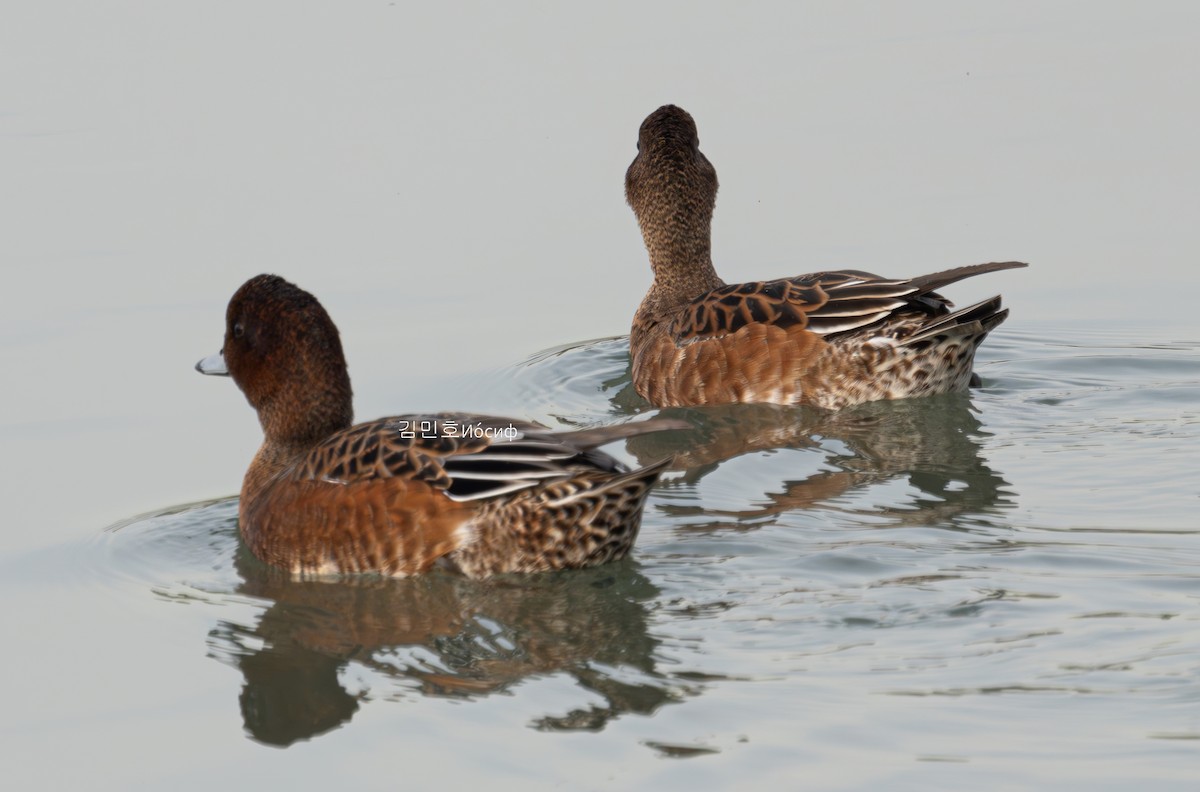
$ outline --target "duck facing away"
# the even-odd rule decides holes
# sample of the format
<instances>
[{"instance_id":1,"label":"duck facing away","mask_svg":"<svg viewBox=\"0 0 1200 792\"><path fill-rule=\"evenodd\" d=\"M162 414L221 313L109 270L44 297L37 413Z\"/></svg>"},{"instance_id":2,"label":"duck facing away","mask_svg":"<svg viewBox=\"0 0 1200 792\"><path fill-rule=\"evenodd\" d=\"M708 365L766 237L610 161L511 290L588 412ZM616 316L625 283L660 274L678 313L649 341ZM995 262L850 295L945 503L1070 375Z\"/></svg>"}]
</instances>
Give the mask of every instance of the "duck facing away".
<instances>
[{"instance_id":1,"label":"duck facing away","mask_svg":"<svg viewBox=\"0 0 1200 792\"><path fill-rule=\"evenodd\" d=\"M654 282L634 316L630 338L633 385L638 393L656 407L739 402L769 402L837 409L868 401L962 391L977 380L972 373L975 351L988 333L1007 318L998 296L959 310L934 290L974 275L1027 266L1022 261L979 264L912 278L891 279L856 270L828 271L775 280L728 285L714 272L709 231L719 184L715 169L699 148L696 125L688 112L669 104L650 114L639 127L638 153L625 174L626 198L636 214L654 273Z\"/></svg>"},{"instance_id":2,"label":"duck facing away","mask_svg":"<svg viewBox=\"0 0 1200 792\"><path fill-rule=\"evenodd\" d=\"M245 282L228 304L223 351L196 364L201 373L230 375L257 412L265 437L244 478L239 505L240 533L250 549L259 559L301 575L374 572L402 577L441 565L470 576L588 567L626 556L638 532L645 499L669 460L630 472L596 447L624 437L687 426L682 422L663 419L578 431L556 432L532 423L489 416L454 413L395 416L352 426L352 391L338 331L317 298L276 275L262 275Z\"/></svg>"}]
</instances>

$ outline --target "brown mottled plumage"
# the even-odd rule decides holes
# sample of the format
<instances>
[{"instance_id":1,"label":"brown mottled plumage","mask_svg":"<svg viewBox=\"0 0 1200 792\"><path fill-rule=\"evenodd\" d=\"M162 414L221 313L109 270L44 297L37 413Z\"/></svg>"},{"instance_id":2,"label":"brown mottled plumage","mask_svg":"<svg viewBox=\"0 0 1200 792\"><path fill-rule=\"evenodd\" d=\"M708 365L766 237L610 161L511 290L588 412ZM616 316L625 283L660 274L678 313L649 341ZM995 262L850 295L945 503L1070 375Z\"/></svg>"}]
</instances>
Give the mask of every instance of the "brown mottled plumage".
<instances>
[{"instance_id":1,"label":"brown mottled plumage","mask_svg":"<svg viewBox=\"0 0 1200 792\"><path fill-rule=\"evenodd\" d=\"M633 385L640 395L658 407L737 402L770 402L836 409L868 401L966 390L971 381L974 353L987 334L1007 317L998 296L958 311L935 289L976 274L1027 266L1020 262L980 264L907 279L890 279L855 270L823 272L777 280L727 285L718 277L711 262L710 227L718 186L716 171L698 147L697 127L688 112L669 104L649 115L639 129L638 153L626 172L626 196L638 219L654 273L654 282L635 314L630 337Z\"/></svg>"},{"instance_id":2,"label":"brown mottled plumage","mask_svg":"<svg viewBox=\"0 0 1200 792\"><path fill-rule=\"evenodd\" d=\"M424 572L437 563L470 576L587 567L624 557L637 535L644 500L669 460L630 472L596 447L642 433L686 427L685 423L663 419L581 431L555 432L535 424L489 416L449 413L392 417L352 426L351 387L337 329L315 297L277 276L263 274L246 282L230 300L223 351L196 364L203 374L230 374L258 413L265 439L245 476L239 506L240 531L247 545L259 559L299 574L378 572L398 576Z\"/></svg>"}]
</instances>

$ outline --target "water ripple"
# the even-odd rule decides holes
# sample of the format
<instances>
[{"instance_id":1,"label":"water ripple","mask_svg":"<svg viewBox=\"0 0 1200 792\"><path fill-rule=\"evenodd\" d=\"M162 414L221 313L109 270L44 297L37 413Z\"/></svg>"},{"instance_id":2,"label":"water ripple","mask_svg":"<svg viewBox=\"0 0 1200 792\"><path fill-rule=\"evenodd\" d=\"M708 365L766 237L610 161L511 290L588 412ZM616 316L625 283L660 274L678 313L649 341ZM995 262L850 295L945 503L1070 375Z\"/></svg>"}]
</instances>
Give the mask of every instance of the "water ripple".
<instances>
[{"instance_id":1,"label":"water ripple","mask_svg":"<svg viewBox=\"0 0 1200 792\"><path fill-rule=\"evenodd\" d=\"M411 580L292 581L261 566L237 545L234 501L207 502L133 519L107 533L100 553L124 586L140 585L164 602L202 604L211 608L207 652L243 675L237 702L250 737L281 746L348 725L363 707L431 699L467 703L523 691L538 702L526 725L540 731L600 731L631 715L656 721L660 731L639 743L660 756L683 759L732 750L740 741L726 733L699 732L668 713L715 697L738 708L766 698L861 713L863 734L883 735L898 715L878 701L963 699L1036 703L1037 716L1071 728L1073 701L1098 700L1110 713L1137 707L1144 739L1187 746L1196 731L1179 709L1144 706L1199 701L1200 548L1195 524L1200 346L1192 343L1061 332L1001 334L980 356L985 387L968 395L874 404L836 414L761 405L663 411L690 422L692 429L633 439L621 453L632 462L675 456L675 468L652 495L634 558L596 571L473 582L439 574ZM503 372L495 384L497 400L525 403L529 416L553 425L582 426L627 419L650 409L630 389L625 339L606 339L549 350ZM922 752L921 761L967 761L971 751ZM1003 721L1011 710L976 704ZM970 728L992 729L983 715Z\"/></svg>"}]
</instances>

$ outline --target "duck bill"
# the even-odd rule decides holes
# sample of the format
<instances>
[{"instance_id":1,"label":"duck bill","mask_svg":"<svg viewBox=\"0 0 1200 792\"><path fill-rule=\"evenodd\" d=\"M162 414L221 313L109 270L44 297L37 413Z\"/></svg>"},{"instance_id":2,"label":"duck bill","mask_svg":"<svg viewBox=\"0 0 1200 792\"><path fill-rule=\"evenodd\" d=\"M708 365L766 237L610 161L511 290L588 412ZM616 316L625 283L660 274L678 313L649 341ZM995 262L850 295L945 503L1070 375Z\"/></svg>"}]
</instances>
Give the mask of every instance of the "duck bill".
<instances>
[{"instance_id":1,"label":"duck bill","mask_svg":"<svg viewBox=\"0 0 1200 792\"><path fill-rule=\"evenodd\" d=\"M196 370L203 374L221 376L230 376L224 359L223 352L219 352L202 359L195 366Z\"/></svg>"}]
</instances>

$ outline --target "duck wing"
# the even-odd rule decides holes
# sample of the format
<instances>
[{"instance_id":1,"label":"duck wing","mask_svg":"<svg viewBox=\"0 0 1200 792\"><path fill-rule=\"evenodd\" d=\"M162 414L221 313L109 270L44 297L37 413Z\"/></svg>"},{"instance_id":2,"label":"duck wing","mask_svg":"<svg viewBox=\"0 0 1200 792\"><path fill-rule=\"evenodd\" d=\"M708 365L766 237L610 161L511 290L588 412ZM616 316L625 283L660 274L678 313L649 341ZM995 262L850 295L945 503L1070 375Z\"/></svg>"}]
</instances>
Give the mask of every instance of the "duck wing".
<instances>
[{"instance_id":1,"label":"duck wing","mask_svg":"<svg viewBox=\"0 0 1200 792\"><path fill-rule=\"evenodd\" d=\"M613 458L595 447L626 437L689 426L682 421L661 419L577 431L557 432L535 423L493 416L458 413L439 413L383 418L336 433L309 452L292 473L297 480L320 480L340 484L391 478L423 483L458 502L488 499L570 477L582 470L619 473L626 470Z\"/></svg>"},{"instance_id":2,"label":"duck wing","mask_svg":"<svg viewBox=\"0 0 1200 792\"><path fill-rule=\"evenodd\" d=\"M953 304L934 290L960 280L984 273L1028 266L1021 262L997 262L963 267L906 279L888 279L858 270L845 270L821 272L785 279L751 282L722 287L697 297L673 320L670 331L679 345L732 334L749 325L769 325L792 331L806 331L823 337L856 331L884 322L898 314L913 312L935 316L948 313Z\"/></svg>"}]
</instances>

